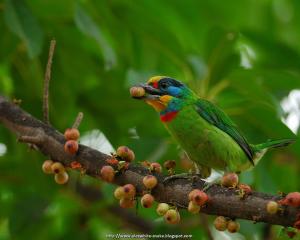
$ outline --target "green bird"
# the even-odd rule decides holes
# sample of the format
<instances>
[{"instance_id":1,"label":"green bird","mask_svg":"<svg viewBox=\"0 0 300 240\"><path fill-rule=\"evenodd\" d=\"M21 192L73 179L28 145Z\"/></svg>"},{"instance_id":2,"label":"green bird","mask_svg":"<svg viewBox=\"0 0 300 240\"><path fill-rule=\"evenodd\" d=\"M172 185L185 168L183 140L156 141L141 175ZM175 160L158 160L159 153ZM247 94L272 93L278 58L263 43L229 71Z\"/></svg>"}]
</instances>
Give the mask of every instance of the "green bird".
<instances>
[{"instance_id":1,"label":"green bird","mask_svg":"<svg viewBox=\"0 0 300 240\"><path fill-rule=\"evenodd\" d=\"M169 77L161 76L156 76L149 79L147 83L138 85L144 89L145 94L134 98L145 100L149 104L159 113L161 121L171 135L183 149L191 160L197 165L203 178L209 177L212 169L227 172L234 172L239 173L250 169L255 166L267 151L267 149L287 146L295 141L295 139L288 139L270 140L264 143L255 145L249 143L245 137L238 129L236 125L225 113L212 103L204 99L199 98L194 92L181 82Z\"/></svg>"}]
</instances>

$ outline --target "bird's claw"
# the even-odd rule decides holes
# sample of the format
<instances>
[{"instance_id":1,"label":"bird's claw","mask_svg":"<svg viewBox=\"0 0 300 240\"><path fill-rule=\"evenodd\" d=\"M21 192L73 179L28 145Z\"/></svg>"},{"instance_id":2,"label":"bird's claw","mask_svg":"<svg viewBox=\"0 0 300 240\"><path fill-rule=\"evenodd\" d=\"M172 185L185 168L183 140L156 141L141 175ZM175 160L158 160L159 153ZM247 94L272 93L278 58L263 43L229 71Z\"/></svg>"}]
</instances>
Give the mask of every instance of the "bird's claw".
<instances>
[{"instance_id":1,"label":"bird's claw","mask_svg":"<svg viewBox=\"0 0 300 240\"><path fill-rule=\"evenodd\" d=\"M205 181L202 191L206 192L208 190L214 185L216 184L220 184L220 178L218 178L210 182Z\"/></svg>"},{"instance_id":2,"label":"bird's claw","mask_svg":"<svg viewBox=\"0 0 300 240\"><path fill-rule=\"evenodd\" d=\"M204 186L202 190L204 192L205 192L209 189L214 185L214 182L206 182L205 181Z\"/></svg>"}]
</instances>

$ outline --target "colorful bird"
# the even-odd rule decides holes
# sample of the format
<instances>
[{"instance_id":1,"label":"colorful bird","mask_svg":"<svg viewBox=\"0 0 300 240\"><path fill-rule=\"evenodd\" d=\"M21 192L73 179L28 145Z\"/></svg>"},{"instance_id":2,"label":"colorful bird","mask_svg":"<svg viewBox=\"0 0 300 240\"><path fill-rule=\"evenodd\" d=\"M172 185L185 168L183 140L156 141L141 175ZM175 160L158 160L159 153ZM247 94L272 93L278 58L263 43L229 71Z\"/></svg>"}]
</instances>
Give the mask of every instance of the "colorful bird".
<instances>
[{"instance_id":1,"label":"colorful bird","mask_svg":"<svg viewBox=\"0 0 300 240\"><path fill-rule=\"evenodd\" d=\"M149 104L159 113L161 121L171 135L183 149L189 157L199 168L202 177L208 177L213 169L228 172L240 172L250 169L258 163L268 149L287 146L295 141L295 139L283 139L268 141L264 143L255 145L249 143L231 119L225 113L212 103L204 99L199 98L194 92L181 82L169 77L161 76L156 76L149 79L146 84L141 84L137 87L143 91L133 97L144 100Z\"/></svg>"}]
</instances>

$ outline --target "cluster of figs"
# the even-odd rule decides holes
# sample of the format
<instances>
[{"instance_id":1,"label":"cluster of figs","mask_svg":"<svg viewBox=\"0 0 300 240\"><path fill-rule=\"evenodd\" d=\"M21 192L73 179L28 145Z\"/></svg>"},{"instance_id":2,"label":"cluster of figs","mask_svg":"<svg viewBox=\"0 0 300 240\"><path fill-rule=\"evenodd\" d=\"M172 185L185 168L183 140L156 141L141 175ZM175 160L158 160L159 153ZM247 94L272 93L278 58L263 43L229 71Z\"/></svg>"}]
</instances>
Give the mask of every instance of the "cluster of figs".
<instances>
[{"instance_id":1,"label":"cluster of figs","mask_svg":"<svg viewBox=\"0 0 300 240\"><path fill-rule=\"evenodd\" d=\"M129 148L125 146L119 146L115 154L111 155L110 159L106 160L106 164L99 169L99 175L102 180L110 183L114 182L116 174L120 172L128 169L129 165L135 158L134 152ZM145 189L139 193L141 206L145 208L150 208L154 205L155 199L151 191L159 184L155 173L161 173L163 168L159 163L145 161L140 164L149 169L149 174L143 177L142 182ZM75 161L68 167L64 166L61 162L52 160L46 160L42 166L43 172L47 174L53 174L55 182L59 184L64 184L68 182L69 176L66 169L77 169L84 170L80 163ZM266 210L268 214L276 214L282 212L285 206L292 206L298 208L300 207L300 192L291 192L279 201L271 200L266 203ZM119 205L123 208L132 208L136 205L137 199L137 192L136 187L129 183L122 186L117 187L114 192L114 197L119 200ZM189 201L187 209L190 213L195 214L199 213L203 207L208 204L210 200L210 196L205 192L200 189L193 189L187 196ZM239 184L238 174L232 173L227 173L221 179L221 186L229 188L235 188L239 189L239 196L241 200L252 193L251 187L245 184ZM158 215L163 217L168 224L178 224L180 221L180 215L177 206L167 203L158 203L156 209ZM71 155L75 155L78 151L79 146L78 142L80 134L77 128L67 128L64 134L65 140L64 151ZM239 232L240 224L233 219L223 216L217 216L213 224L217 230L222 231L226 230L231 233ZM176 161L170 160L162 164L170 176L175 173ZM191 170L194 164L184 156L181 160L181 167L186 170ZM300 231L300 214L293 226Z\"/></svg>"}]
</instances>

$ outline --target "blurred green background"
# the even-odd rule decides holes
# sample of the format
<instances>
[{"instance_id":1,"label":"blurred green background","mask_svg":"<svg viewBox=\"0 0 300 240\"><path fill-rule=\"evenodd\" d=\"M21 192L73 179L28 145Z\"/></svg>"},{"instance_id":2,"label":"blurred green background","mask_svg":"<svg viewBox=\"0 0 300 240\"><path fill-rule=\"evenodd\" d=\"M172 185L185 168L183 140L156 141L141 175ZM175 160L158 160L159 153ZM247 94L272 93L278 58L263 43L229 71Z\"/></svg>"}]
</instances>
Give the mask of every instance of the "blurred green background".
<instances>
[{"instance_id":1,"label":"blurred green background","mask_svg":"<svg viewBox=\"0 0 300 240\"><path fill-rule=\"evenodd\" d=\"M53 37L57 40L50 87L50 121L60 132L71 125L80 110L86 115L79 129L86 139L81 141L106 151L110 150L109 142L114 146L127 145L135 150L137 159L162 162L169 159L178 159L179 151L159 121L155 112L145 104L130 98L129 89L132 84L146 81L151 75L167 75L185 82L202 96L212 101L225 110L237 123L252 143L259 143L270 138L286 138L294 135L281 121L285 121L297 135L300 119L300 0L246 0L242 1L166 0L63 0L6 0L0 2L0 95L23 100L21 106L37 118L42 118L42 94L44 70L47 62L49 43ZM226 236L215 232L211 226L214 217L195 216L182 211L182 222L177 226L167 226L156 214L154 208L128 211L120 210L112 195L114 187L72 172L68 186L57 186L51 176L45 176L41 170L41 164L46 157L16 142L16 137L0 125L0 239L106 239L106 234L125 233L192 234L195 239L211 239L210 234L216 239L225 239ZM256 190L274 194L279 192L300 191L300 141L292 146L270 152L253 171L242 174L242 181L251 185ZM278 237L279 228L240 220L241 226L240 234L231 234L228 239L284 239L285 235Z\"/></svg>"}]
</instances>

